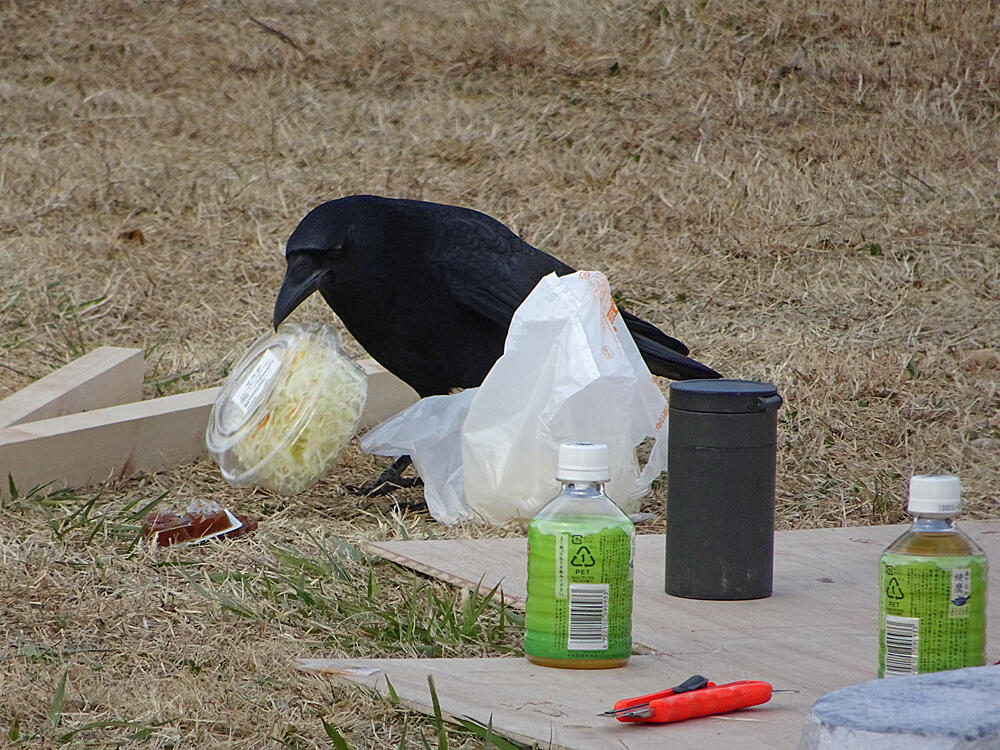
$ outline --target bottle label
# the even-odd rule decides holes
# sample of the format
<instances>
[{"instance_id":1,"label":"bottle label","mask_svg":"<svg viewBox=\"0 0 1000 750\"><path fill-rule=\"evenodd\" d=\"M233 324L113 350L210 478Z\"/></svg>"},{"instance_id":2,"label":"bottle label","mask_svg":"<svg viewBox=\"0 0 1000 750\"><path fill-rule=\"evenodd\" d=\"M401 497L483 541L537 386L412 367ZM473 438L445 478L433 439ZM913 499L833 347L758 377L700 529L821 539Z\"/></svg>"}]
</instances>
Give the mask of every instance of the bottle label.
<instances>
[{"instance_id":1,"label":"bottle label","mask_svg":"<svg viewBox=\"0 0 1000 750\"><path fill-rule=\"evenodd\" d=\"M528 598L526 608L525 652L534 656L548 658L610 659L627 658L631 653L631 635L633 532L622 526L607 527L592 533L575 533L584 530L559 521L531 521L528 532Z\"/></svg>"},{"instance_id":2,"label":"bottle label","mask_svg":"<svg viewBox=\"0 0 1000 750\"><path fill-rule=\"evenodd\" d=\"M984 556L916 556L884 553L880 565L880 608L879 677L915 674L980 665L985 661L986 560Z\"/></svg>"}]
</instances>

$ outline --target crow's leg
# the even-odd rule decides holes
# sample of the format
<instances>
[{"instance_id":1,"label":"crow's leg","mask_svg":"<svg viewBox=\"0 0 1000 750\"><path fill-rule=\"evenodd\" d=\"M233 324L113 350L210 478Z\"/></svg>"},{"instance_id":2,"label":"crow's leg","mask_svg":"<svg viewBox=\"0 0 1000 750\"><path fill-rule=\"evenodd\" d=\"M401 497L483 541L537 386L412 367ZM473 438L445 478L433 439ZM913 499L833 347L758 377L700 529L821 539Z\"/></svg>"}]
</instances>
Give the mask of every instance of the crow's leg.
<instances>
[{"instance_id":1,"label":"crow's leg","mask_svg":"<svg viewBox=\"0 0 1000 750\"><path fill-rule=\"evenodd\" d=\"M404 455L397 459L375 479L358 487L349 487L352 494L371 497L381 496L389 493L396 489L412 487L422 485L421 477L403 477L402 473L412 462L410 456Z\"/></svg>"}]
</instances>

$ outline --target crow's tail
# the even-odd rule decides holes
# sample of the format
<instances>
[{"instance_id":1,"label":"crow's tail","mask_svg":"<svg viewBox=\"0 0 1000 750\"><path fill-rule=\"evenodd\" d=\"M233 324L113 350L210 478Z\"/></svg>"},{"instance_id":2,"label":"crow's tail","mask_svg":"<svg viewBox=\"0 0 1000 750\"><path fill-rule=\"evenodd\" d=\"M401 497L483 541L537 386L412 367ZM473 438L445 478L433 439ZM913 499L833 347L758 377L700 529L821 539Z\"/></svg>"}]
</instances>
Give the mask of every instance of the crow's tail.
<instances>
[{"instance_id":1,"label":"crow's tail","mask_svg":"<svg viewBox=\"0 0 1000 750\"><path fill-rule=\"evenodd\" d=\"M642 335L633 334L639 350L652 374L661 376L676 380L722 378L721 374L695 360Z\"/></svg>"}]
</instances>

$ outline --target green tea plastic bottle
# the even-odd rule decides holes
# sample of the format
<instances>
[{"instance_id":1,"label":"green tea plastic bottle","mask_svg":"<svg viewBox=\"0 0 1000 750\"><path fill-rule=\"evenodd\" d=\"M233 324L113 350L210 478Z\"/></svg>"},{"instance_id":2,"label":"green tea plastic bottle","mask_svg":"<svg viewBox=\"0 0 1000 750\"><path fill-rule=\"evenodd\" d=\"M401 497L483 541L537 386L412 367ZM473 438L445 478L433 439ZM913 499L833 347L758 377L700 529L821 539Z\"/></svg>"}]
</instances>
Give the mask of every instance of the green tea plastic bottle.
<instances>
[{"instance_id":1,"label":"green tea plastic bottle","mask_svg":"<svg viewBox=\"0 0 1000 750\"><path fill-rule=\"evenodd\" d=\"M912 526L884 551L880 565L880 629L878 677L914 674L983 665L985 660L985 623L987 560L982 550L955 525L961 508L961 485L958 477L947 475L918 475L911 478L907 511L914 517Z\"/></svg>"},{"instance_id":2,"label":"green tea plastic bottle","mask_svg":"<svg viewBox=\"0 0 1000 750\"><path fill-rule=\"evenodd\" d=\"M631 625L635 528L630 519L604 493L603 486L609 479L607 446L593 443L566 443L560 446L557 476L563 490L537 513L529 525L528 579L524 647L527 660L543 666L586 669L624 666L632 652Z\"/></svg>"}]
</instances>

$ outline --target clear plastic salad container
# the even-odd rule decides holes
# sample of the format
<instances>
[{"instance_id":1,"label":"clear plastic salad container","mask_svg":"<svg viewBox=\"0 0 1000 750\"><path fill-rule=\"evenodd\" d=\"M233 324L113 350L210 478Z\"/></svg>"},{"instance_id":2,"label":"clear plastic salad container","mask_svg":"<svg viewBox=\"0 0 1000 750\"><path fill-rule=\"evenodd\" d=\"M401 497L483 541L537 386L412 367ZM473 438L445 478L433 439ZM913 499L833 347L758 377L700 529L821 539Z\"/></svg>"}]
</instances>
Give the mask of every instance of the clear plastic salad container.
<instances>
[{"instance_id":1,"label":"clear plastic salad container","mask_svg":"<svg viewBox=\"0 0 1000 750\"><path fill-rule=\"evenodd\" d=\"M214 404L206 432L206 445L225 479L234 486L258 485L287 496L308 489L328 470L356 432L367 398L367 378L362 368L342 351L336 331L322 324L291 324L282 325L277 333L260 337L233 369Z\"/></svg>"}]
</instances>

